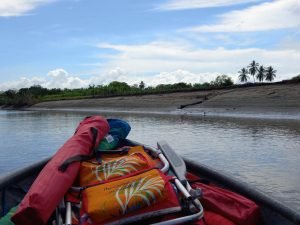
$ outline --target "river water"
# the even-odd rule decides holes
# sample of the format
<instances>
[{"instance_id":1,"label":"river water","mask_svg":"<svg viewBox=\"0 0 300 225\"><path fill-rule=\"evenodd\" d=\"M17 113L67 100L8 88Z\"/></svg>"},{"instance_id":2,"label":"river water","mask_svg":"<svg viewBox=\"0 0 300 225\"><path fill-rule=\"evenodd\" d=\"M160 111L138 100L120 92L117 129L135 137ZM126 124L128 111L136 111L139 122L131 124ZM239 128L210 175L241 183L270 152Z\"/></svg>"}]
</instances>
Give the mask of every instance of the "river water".
<instances>
[{"instance_id":1,"label":"river water","mask_svg":"<svg viewBox=\"0 0 300 225\"><path fill-rule=\"evenodd\" d=\"M258 188L284 202L295 209L300 210L300 120L276 120L258 119L184 116L174 115L161 115L102 113L104 117L119 118L128 121L132 128L129 138L155 147L157 141L165 140L177 151L182 155L202 163L240 179ZM73 133L78 124L83 118L92 113L80 112L14 111L0 110L0 175L18 169L52 155Z\"/></svg>"}]
</instances>

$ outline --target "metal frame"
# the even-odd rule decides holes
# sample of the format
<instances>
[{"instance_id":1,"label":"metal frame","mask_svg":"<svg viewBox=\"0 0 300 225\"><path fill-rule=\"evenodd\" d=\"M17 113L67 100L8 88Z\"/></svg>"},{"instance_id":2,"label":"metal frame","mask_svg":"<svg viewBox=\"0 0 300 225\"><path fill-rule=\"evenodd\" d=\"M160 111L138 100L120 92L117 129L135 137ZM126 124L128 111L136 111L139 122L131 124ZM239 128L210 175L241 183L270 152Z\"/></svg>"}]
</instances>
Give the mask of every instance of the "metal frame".
<instances>
[{"instance_id":1,"label":"metal frame","mask_svg":"<svg viewBox=\"0 0 300 225\"><path fill-rule=\"evenodd\" d=\"M175 176L174 183L179 191L181 192L184 197L194 203L192 204L197 208L198 212L194 213L194 214L173 219L153 224L154 225L167 225L180 224L194 221L200 219L204 216L204 211L203 207L198 199L192 199L190 192L192 188L191 187L187 181L185 182L186 188L179 179ZM156 154L158 158L162 161L164 166L161 170L162 172L166 173L168 172L170 168L170 164L168 160L161 150L155 148L150 146L146 146L144 145L145 148L151 151L155 154Z\"/></svg>"}]
</instances>

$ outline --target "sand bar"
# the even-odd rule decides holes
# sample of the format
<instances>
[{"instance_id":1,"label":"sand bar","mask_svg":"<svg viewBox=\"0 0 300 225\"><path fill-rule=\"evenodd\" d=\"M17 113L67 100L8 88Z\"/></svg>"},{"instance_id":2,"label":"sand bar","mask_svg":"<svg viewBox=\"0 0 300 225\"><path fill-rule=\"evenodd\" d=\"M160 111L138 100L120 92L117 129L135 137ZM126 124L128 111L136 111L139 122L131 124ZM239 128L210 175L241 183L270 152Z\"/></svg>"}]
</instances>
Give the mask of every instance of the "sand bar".
<instances>
[{"instance_id":1,"label":"sand bar","mask_svg":"<svg viewBox=\"0 0 300 225\"><path fill-rule=\"evenodd\" d=\"M223 116L254 117L288 119L300 119L300 83L295 84L283 84L264 86L257 86L238 88L203 91L183 92L164 94L159 94L135 96L128 96L104 98L98 98L75 100L52 101L39 103L32 106L29 110L55 110L78 111L105 111L142 113L186 114L204 116L202 115Z\"/></svg>"}]
</instances>

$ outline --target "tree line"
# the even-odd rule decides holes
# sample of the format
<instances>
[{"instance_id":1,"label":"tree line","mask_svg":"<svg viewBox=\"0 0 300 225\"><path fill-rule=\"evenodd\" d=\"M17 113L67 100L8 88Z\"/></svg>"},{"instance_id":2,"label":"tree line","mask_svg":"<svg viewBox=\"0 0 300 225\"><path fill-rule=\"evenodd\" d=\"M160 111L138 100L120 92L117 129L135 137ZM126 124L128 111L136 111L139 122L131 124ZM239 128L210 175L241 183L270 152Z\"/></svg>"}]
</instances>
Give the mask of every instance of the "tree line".
<instances>
[{"instance_id":1,"label":"tree line","mask_svg":"<svg viewBox=\"0 0 300 225\"><path fill-rule=\"evenodd\" d=\"M32 105L38 102L47 101L71 99L106 97L135 95L148 94L167 93L179 91L186 91L206 89L226 87L233 85L232 79L226 75L219 75L213 82L197 83L194 84L181 82L173 84L160 84L154 87L152 86L148 86L142 81L138 84L130 85L125 82L114 81L106 85L95 85L93 84L86 88L68 89L61 89L57 88L51 89L45 88L39 85L35 85L28 88L22 88L18 90L13 90L11 89L4 92L0 93L0 105L5 105L9 106L11 105L19 107L24 106Z\"/></svg>"},{"instance_id":2,"label":"tree line","mask_svg":"<svg viewBox=\"0 0 300 225\"><path fill-rule=\"evenodd\" d=\"M16 90L11 89L0 93L0 106L12 106L16 107L29 106L39 102L59 100L65 100L89 98L97 98L106 97L123 96L167 93L184 91L205 90L209 90L219 88L229 87L234 85L232 78L224 74L216 77L216 79L210 82L198 83L193 83L195 84L181 82L173 84L160 84L154 87L152 86L147 86L143 80L138 84L130 85L125 82L114 81L106 85L97 85L91 84L88 88L66 89L55 88L49 89L38 85L34 85L28 88L23 88ZM255 83L255 78L260 82L267 81L272 82L276 76L276 71L272 66L264 67L253 60L245 69L245 67L238 71L240 81L246 83L250 78L250 74L253 78L253 83ZM283 82L289 82L296 83L300 82L300 74L291 79ZM248 83L247 85L252 85L254 84ZM239 86L242 84L238 84L235 86Z\"/></svg>"},{"instance_id":3,"label":"tree line","mask_svg":"<svg viewBox=\"0 0 300 225\"><path fill-rule=\"evenodd\" d=\"M248 68L243 68L238 72L239 74L239 81L247 83L250 78L249 74L250 75L253 77L253 81L255 84L255 78L260 82L267 81L272 82L276 76L276 74L277 70L273 70L275 69L271 66L265 67L263 65L259 65L254 59L247 67Z\"/></svg>"}]
</instances>

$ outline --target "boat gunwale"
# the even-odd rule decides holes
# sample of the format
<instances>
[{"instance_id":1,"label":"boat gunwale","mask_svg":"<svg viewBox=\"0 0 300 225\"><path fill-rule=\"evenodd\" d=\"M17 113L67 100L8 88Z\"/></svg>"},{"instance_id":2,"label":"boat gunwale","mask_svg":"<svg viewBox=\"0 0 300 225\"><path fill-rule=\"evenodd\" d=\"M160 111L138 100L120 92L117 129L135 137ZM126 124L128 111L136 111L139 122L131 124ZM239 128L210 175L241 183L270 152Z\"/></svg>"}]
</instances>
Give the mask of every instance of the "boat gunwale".
<instances>
[{"instance_id":1,"label":"boat gunwale","mask_svg":"<svg viewBox=\"0 0 300 225\"><path fill-rule=\"evenodd\" d=\"M260 190L250 185L245 182L231 176L223 172L221 172L208 166L183 157L187 167L188 171L194 174L200 176L208 177L211 181L242 195L252 200L257 203L261 206L268 208L277 213L296 225L300 225L300 213L289 207L277 200L272 197L268 196ZM0 177L0 191L4 190L11 185L27 178L40 171L52 157L49 157L18 170L12 172ZM127 140L127 144L135 145L140 144L133 141Z\"/></svg>"},{"instance_id":2,"label":"boat gunwale","mask_svg":"<svg viewBox=\"0 0 300 225\"><path fill-rule=\"evenodd\" d=\"M208 166L187 158L183 157L187 167L187 171L191 172L196 175L203 176L207 178L213 182L220 185L245 197L250 199L255 202L260 206L268 208L282 216L291 222L296 225L300 225L300 213L293 209L271 196L269 196L265 193L257 188L256 188L241 180L233 177L223 171L221 172L215 169Z\"/></svg>"},{"instance_id":3,"label":"boat gunwale","mask_svg":"<svg viewBox=\"0 0 300 225\"><path fill-rule=\"evenodd\" d=\"M12 172L6 174L2 176L0 176L0 191L4 189L13 184L25 179L26 178L31 176L38 171L40 171L46 164L51 158L50 156L49 158L47 158L37 162L25 167Z\"/></svg>"}]
</instances>

